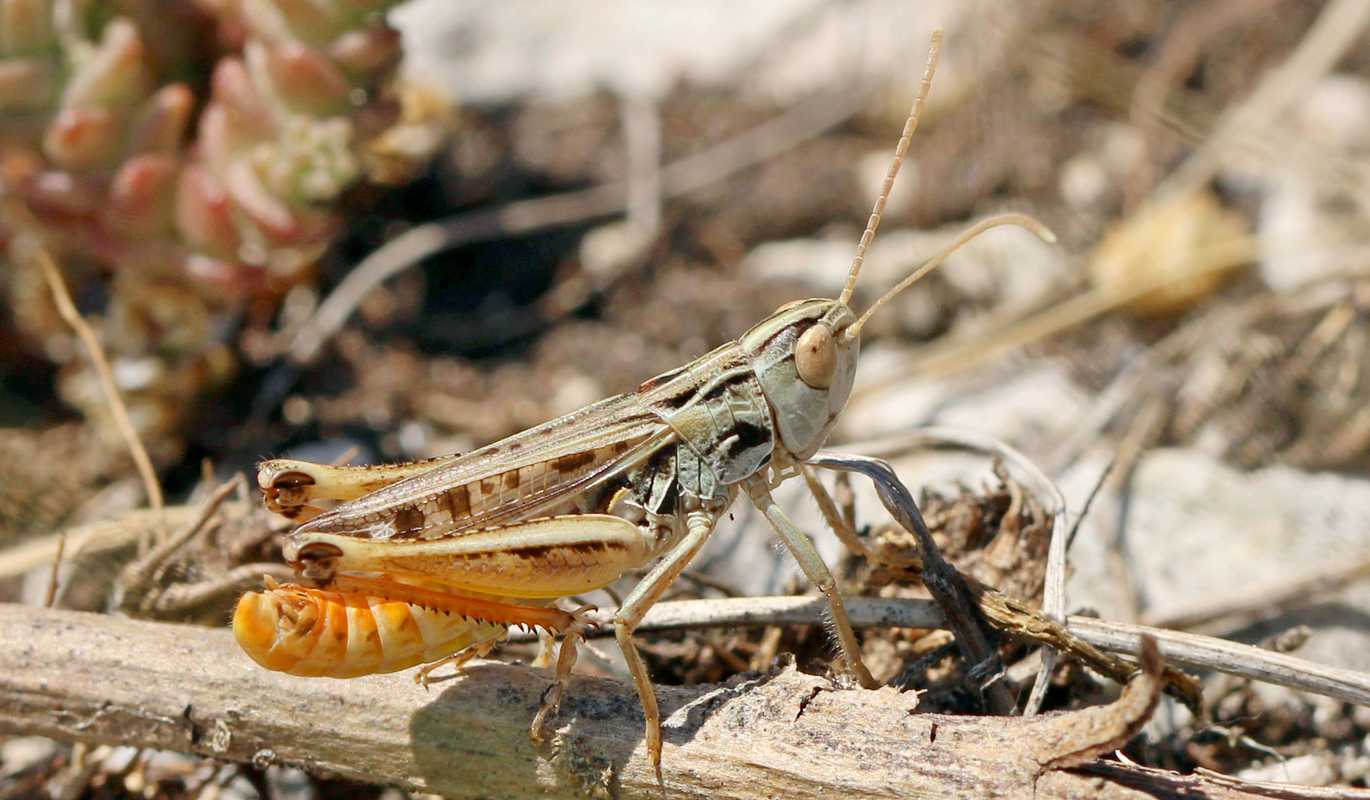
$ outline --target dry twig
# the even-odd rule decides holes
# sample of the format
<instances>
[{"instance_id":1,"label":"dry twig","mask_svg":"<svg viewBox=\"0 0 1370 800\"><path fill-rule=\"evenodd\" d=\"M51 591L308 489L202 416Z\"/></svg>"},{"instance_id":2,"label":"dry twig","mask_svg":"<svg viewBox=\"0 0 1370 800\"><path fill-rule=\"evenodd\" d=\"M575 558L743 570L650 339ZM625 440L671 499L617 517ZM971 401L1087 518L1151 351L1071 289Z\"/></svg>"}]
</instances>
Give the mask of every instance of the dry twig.
<instances>
[{"instance_id":1,"label":"dry twig","mask_svg":"<svg viewBox=\"0 0 1370 800\"><path fill-rule=\"evenodd\" d=\"M1255 90L1236 107L1227 112L1200 149L1162 182L1153 193L1152 198L1172 196L1189 191L1207 182L1215 174L1232 142L1249 131L1267 128L1270 120L1285 109L1318 79L1330 71L1354 45L1370 21L1370 5L1360 0L1334 0L1326 5L1316 21L1284 63L1269 72Z\"/></svg>"},{"instance_id":2,"label":"dry twig","mask_svg":"<svg viewBox=\"0 0 1370 800\"><path fill-rule=\"evenodd\" d=\"M52 563L44 601L44 607L51 608L55 602L59 586L59 573L66 544L66 533L62 532L58 536L56 549L52 559Z\"/></svg>"},{"instance_id":3,"label":"dry twig","mask_svg":"<svg viewBox=\"0 0 1370 800\"><path fill-rule=\"evenodd\" d=\"M48 284L60 315L73 329L84 346L99 378L99 384L109 406L111 415L127 446L143 481L152 509L160 515L164 507L162 490L149 456L130 418L126 407L116 385L111 367L95 332L79 314L56 265L51 256L40 246L35 246L31 254L40 267ZM159 539L164 539L166 534L165 525L161 525Z\"/></svg>"},{"instance_id":4,"label":"dry twig","mask_svg":"<svg viewBox=\"0 0 1370 800\"><path fill-rule=\"evenodd\" d=\"M60 533L27 540L0 552L0 579L17 577L45 564L52 564L63 544L63 538L67 539L65 557L71 559L82 554L118 550L146 536L164 522L168 527L177 528L191 523L200 510L200 506L176 505L167 507L161 513L146 509L135 510L115 519L91 523Z\"/></svg>"},{"instance_id":5,"label":"dry twig","mask_svg":"<svg viewBox=\"0 0 1370 800\"><path fill-rule=\"evenodd\" d=\"M166 539L150 552L125 567L121 574L119 584L123 592L116 604L125 613L140 615L150 613L158 602L164 588L157 585L161 571L168 561L205 529L217 511L240 486L244 482L241 474L236 474L233 478L221 484L201 506L194 520L173 537Z\"/></svg>"}]
</instances>

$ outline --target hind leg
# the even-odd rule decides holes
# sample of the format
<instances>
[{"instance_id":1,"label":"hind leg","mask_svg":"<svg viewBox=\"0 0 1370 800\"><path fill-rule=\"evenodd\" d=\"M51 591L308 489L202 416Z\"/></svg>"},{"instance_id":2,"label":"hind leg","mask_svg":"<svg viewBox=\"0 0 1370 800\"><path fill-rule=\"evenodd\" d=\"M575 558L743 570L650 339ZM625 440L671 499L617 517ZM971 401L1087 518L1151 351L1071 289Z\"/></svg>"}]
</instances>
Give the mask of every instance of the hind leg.
<instances>
[{"instance_id":1,"label":"hind leg","mask_svg":"<svg viewBox=\"0 0 1370 800\"><path fill-rule=\"evenodd\" d=\"M570 676L578 655L577 646L583 637L583 632L594 624L586 620L588 614L595 609L591 606L583 606L572 613L574 619L563 635L557 660L554 681L544 694L541 705L530 726L529 737L536 743L542 743L545 739L545 731L547 720L559 711L565 687L569 682Z\"/></svg>"}]
</instances>

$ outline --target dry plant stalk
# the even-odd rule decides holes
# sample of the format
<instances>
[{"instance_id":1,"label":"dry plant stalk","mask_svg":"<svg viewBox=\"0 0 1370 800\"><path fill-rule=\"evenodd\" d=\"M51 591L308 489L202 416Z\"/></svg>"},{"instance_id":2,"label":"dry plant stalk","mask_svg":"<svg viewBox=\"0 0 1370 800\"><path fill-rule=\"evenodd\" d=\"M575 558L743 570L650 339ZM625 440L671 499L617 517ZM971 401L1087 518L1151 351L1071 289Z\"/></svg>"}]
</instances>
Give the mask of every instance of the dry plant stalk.
<instances>
[{"instance_id":1,"label":"dry plant stalk","mask_svg":"<svg viewBox=\"0 0 1370 800\"><path fill-rule=\"evenodd\" d=\"M131 421L114 379L113 373L97 335L77 311L59 271L51 256L40 246L34 246L29 254L39 265L61 316L72 328L82 343L98 375L101 387L112 416L142 479L150 504L156 513L161 513L165 505L160 483L146 449ZM166 537L164 526L159 533L159 541Z\"/></svg>"}]
</instances>

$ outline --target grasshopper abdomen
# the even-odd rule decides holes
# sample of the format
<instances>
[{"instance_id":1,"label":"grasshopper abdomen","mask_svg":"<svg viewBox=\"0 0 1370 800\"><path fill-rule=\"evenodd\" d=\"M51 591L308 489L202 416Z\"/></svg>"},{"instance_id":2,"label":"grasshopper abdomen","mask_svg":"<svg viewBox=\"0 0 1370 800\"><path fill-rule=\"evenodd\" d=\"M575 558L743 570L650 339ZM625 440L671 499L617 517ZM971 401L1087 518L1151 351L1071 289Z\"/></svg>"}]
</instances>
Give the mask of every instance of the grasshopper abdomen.
<instances>
[{"instance_id":1,"label":"grasshopper abdomen","mask_svg":"<svg viewBox=\"0 0 1370 800\"><path fill-rule=\"evenodd\" d=\"M286 585L243 595L236 608L233 623L234 633L243 650L255 661L268 669L302 676L343 678L396 671L435 661L476 644L504 639L506 626L473 619L441 609L360 593Z\"/></svg>"}]
</instances>

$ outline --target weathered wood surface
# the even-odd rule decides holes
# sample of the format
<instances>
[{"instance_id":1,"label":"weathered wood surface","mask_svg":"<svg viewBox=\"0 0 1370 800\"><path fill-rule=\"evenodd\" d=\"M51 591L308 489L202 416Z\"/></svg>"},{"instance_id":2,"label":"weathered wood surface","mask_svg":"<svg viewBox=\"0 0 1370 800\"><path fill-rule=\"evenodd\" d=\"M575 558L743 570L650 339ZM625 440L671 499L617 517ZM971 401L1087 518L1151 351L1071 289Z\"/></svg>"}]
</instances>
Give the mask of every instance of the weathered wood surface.
<instances>
[{"instance_id":1,"label":"weathered wood surface","mask_svg":"<svg viewBox=\"0 0 1370 800\"><path fill-rule=\"evenodd\" d=\"M534 747L525 731L548 681L545 672L493 662L475 663L463 677L423 691L407 673L342 681L298 678L263 671L239 652L228 631L0 604L0 731L193 752L231 760L300 764L308 769L460 797L659 797L643 746L640 710L631 686L612 680L586 678L575 681L550 742ZM893 690L834 690L823 678L779 670L718 686L659 688L665 722L665 776L670 798L1103 797L1267 797L1199 776L1179 776L1116 765L1091 768L1093 754L1128 737L1155 698L1154 681L1137 680L1113 706L1029 719L914 714L915 695ZM1065 768L1083 762L1083 772Z\"/></svg>"}]
</instances>

